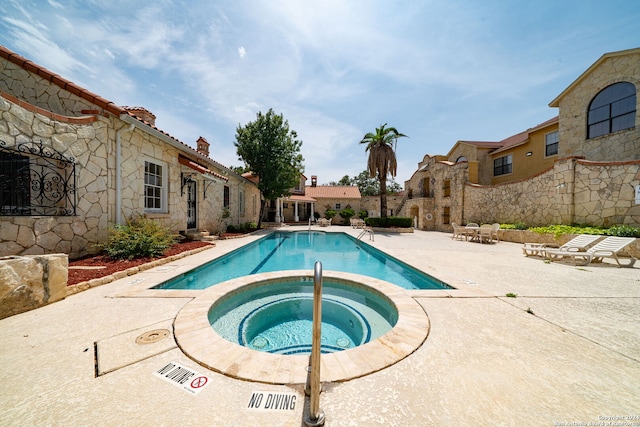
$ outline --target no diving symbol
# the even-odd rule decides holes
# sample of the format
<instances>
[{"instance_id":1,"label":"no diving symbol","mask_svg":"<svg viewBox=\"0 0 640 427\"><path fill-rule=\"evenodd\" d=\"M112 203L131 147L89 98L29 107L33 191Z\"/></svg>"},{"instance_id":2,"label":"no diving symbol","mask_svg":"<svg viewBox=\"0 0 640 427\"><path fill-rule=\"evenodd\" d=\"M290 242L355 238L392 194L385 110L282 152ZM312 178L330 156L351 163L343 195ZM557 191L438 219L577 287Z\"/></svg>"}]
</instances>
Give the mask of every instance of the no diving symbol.
<instances>
[{"instance_id":1,"label":"no diving symbol","mask_svg":"<svg viewBox=\"0 0 640 427\"><path fill-rule=\"evenodd\" d=\"M200 377L196 377L190 384L192 388L200 388L204 386L208 382L208 378L204 376L198 376Z\"/></svg>"}]
</instances>

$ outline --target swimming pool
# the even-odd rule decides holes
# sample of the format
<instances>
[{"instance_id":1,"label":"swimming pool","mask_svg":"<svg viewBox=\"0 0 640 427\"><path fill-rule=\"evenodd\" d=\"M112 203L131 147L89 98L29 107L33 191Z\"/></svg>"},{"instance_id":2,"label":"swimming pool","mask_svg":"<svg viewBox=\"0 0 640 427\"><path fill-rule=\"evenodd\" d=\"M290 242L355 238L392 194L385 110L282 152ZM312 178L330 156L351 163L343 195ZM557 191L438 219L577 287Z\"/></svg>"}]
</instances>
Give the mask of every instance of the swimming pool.
<instances>
[{"instance_id":1,"label":"swimming pool","mask_svg":"<svg viewBox=\"0 0 640 427\"><path fill-rule=\"evenodd\" d=\"M332 270L363 275L387 281L406 289L452 289L448 285L408 265L345 233L330 233L319 231L276 231L254 242L240 248L208 263L154 287L154 289L178 289L201 290L222 282L244 276L261 273L286 270L297 270L312 269L316 261L321 261L324 270Z\"/></svg>"}]
</instances>

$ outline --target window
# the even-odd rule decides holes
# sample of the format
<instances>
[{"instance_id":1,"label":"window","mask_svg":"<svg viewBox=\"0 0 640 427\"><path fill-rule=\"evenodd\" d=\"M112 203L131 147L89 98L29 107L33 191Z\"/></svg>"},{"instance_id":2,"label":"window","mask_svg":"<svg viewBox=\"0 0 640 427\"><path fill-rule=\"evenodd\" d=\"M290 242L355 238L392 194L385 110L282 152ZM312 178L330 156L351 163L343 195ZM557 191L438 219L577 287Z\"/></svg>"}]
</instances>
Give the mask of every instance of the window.
<instances>
[{"instance_id":1,"label":"window","mask_svg":"<svg viewBox=\"0 0 640 427\"><path fill-rule=\"evenodd\" d=\"M52 148L35 141L24 141L8 148L6 142L0 140L0 216L76 216L76 188L75 161Z\"/></svg>"},{"instance_id":2,"label":"window","mask_svg":"<svg viewBox=\"0 0 640 427\"><path fill-rule=\"evenodd\" d=\"M257 214L257 198L255 194L254 194L252 198L252 214L255 215Z\"/></svg>"},{"instance_id":3,"label":"window","mask_svg":"<svg viewBox=\"0 0 640 427\"><path fill-rule=\"evenodd\" d=\"M430 191L430 181L429 177L427 177L422 180L422 197L432 197L432 195Z\"/></svg>"},{"instance_id":4,"label":"window","mask_svg":"<svg viewBox=\"0 0 640 427\"><path fill-rule=\"evenodd\" d=\"M229 208L230 206L230 187L228 186L224 186L223 201L223 207L225 208Z\"/></svg>"},{"instance_id":5,"label":"window","mask_svg":"<svg viewBox=\"0 0 640 427\"><path fill-rule=\"evenodd\" d=\"M335 206L335 210L339 210L341 209L341 205L340 203L336 203Z\"/></svg>"},{"instance_id":6,"label":"window","mask_svg":"<svg viewBox=\"0 0 640 427\"><path fill-rule=\"evenodd\" d=\"M545 135L545 156L557 155L558 153L559 132L557 131Z\"/></svg>"},{"instance_id":7,"label":"window","mask_svg":"<svg viewBox=\"0 0 640 427\"><path fill-rule=\"evenodd\" d=\"M449 224L450 222L450 207L446 206L443 208L442 220L443 224Z\"/></svg>"},{"instance_id":8,"label":"window","mask_svg":"<svg viewBox=\"0 0 640 427\"><path fill-rule=\"evenodd\" d=\"M23 155L0 152L0 191L0 210L3 215L30 215L30 175L29 158Z\"/></svg>"},{"instance_id":9,"label":"window","mask_svg":"<svg viewBox=\"0 0 640 427\"><path fill-rule=\"evenodd\" d=\"M444 180L443 183L443 197L450 197L450 180Z\"/></svg>"},{"instance_id":10,"label":"window","mask_svg":"<svg viewBox=\"0 0 640 427\"><path fill-rule=\"evenodd\" d=\"M494 160L494 176L498 176L512 173L512 156L511 154L495 159Z\"/></svg>"},{"instance_id":11,"label":"window","mask_svg":"<svg viewBox=\"0 0 640 427\"><path fill-rule=\"evenodd\" d=\"M459 163L468 161L466 157L467 156L461 156L457 158L456 163Z\"/></svg>"},{"instance_id":12,"label":"window","mask_svg":"<svg viewBox=\"0 0 640 427\"><path fill-rule=\"evenodd\" d=\"M244 204L245 204L244 196L244 192L243 190L239 190L239 214L242 216L244 216L244 212L245 208Z\"/></svg>"},{"instance_id":13,"label":"window","mask_svg":"<svg viewBox=\"0 0 640 427\"><path fill-rule=\"evenodd\" d=\"M626 82L621 82L611 85L604 89L594 97L589 107L588 116L588 138L593 138L622 130L635 127L636 100L636 90L633 84Z\"/></svg>"},{"instance_id":14,"label":"window","mask_svg":"<svg viewBox=\"0 0 640 427\"><path fill-rule=\"evenodd\" d=\"M167 167L159 162L145 161L144 187L145 201L145 210L152 212L162 212L166 211L167 188Z\"/></svg>"}]
</instances>

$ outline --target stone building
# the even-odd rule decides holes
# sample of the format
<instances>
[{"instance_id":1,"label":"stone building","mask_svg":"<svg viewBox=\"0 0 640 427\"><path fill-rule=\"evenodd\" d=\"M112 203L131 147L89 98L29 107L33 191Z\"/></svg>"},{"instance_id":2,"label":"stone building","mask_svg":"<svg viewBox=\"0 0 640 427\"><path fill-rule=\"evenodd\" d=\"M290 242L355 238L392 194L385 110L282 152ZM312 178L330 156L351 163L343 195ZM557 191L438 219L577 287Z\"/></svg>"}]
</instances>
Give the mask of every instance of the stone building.
<instances>
[{"instance_id":1,"label":"stone building","mask_svg":"<svg viewBox=\"0 0 640 427\"><path fill-rule=\"evenodd\" d=\"M578 223L599 226L621 225L640 226L640 111L637 91L640 86L640 48L604 54L548 105L559 109L558 116L502 141L458 141L447 155L425 156L410 179L405 182L405 196L400 205L400 216L414 216L420 229L449 231L452 223L464 224L468 222L490 223L495 222L511 223L523 222L531 226Z\"/></svg>"},{"instance_id":2,"label":"stone building","mask_svg":"<svg viewBox=\"0 0 640 427\"><path fill-rule=\"evenodd\" d=\"M142 215L164 223L177 233L217 232L226 229L226 225L257 222L260 196L256 185L210 158L208 141L201 137L194 149L157 127L152 113L141 107L121 107L0 46L0 256L55 253L66 253L73 258L98 251L96 245L106 241L110 224L123 224L131 216Z\"/></svg>"}]
</instances>

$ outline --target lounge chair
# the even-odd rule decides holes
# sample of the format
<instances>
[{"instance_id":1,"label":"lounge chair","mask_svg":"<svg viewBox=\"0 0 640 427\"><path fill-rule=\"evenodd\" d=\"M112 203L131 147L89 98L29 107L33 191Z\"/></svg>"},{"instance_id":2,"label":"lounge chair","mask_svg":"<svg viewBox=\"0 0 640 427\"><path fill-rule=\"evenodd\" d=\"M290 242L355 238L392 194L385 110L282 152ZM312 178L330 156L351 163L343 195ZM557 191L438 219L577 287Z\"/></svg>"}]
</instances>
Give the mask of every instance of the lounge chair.
<instances>
[{"instance_id":1,"label":"lounge chair","mask_svg":"<svg viewBox=\"0 0 640 427\"><path fill-rule=\"evenodd\" d=\"M589 235L581 234L570 240L558 248L557 247L553 247L545 243L524 243L522 248L523 252L526 256L536 255L537 256L545 256L547 251L555 251L564 252L568 251L579 252L583 252L603 237L599 235Z\"/></svg>"},{"instance_id":2,"label":"lounge chair","mask_svg":"<svg viewBox=\"0 0 640 427\"><path fill-rule=\"evenodd\" d=\"M572 258L575 264L582 265L586 265L592 262L600 262L605 258L613 258L620 267L633 267L636 260L634 257L622 257L629 262L621 265L621 259L619 256L624 249L636 239L632 237L618 237L612 236L606 238L587 249L583 252L573 251L545 250L546 257L552 261L559 260L568 257Z\"/></svg>"}]
</instances>

